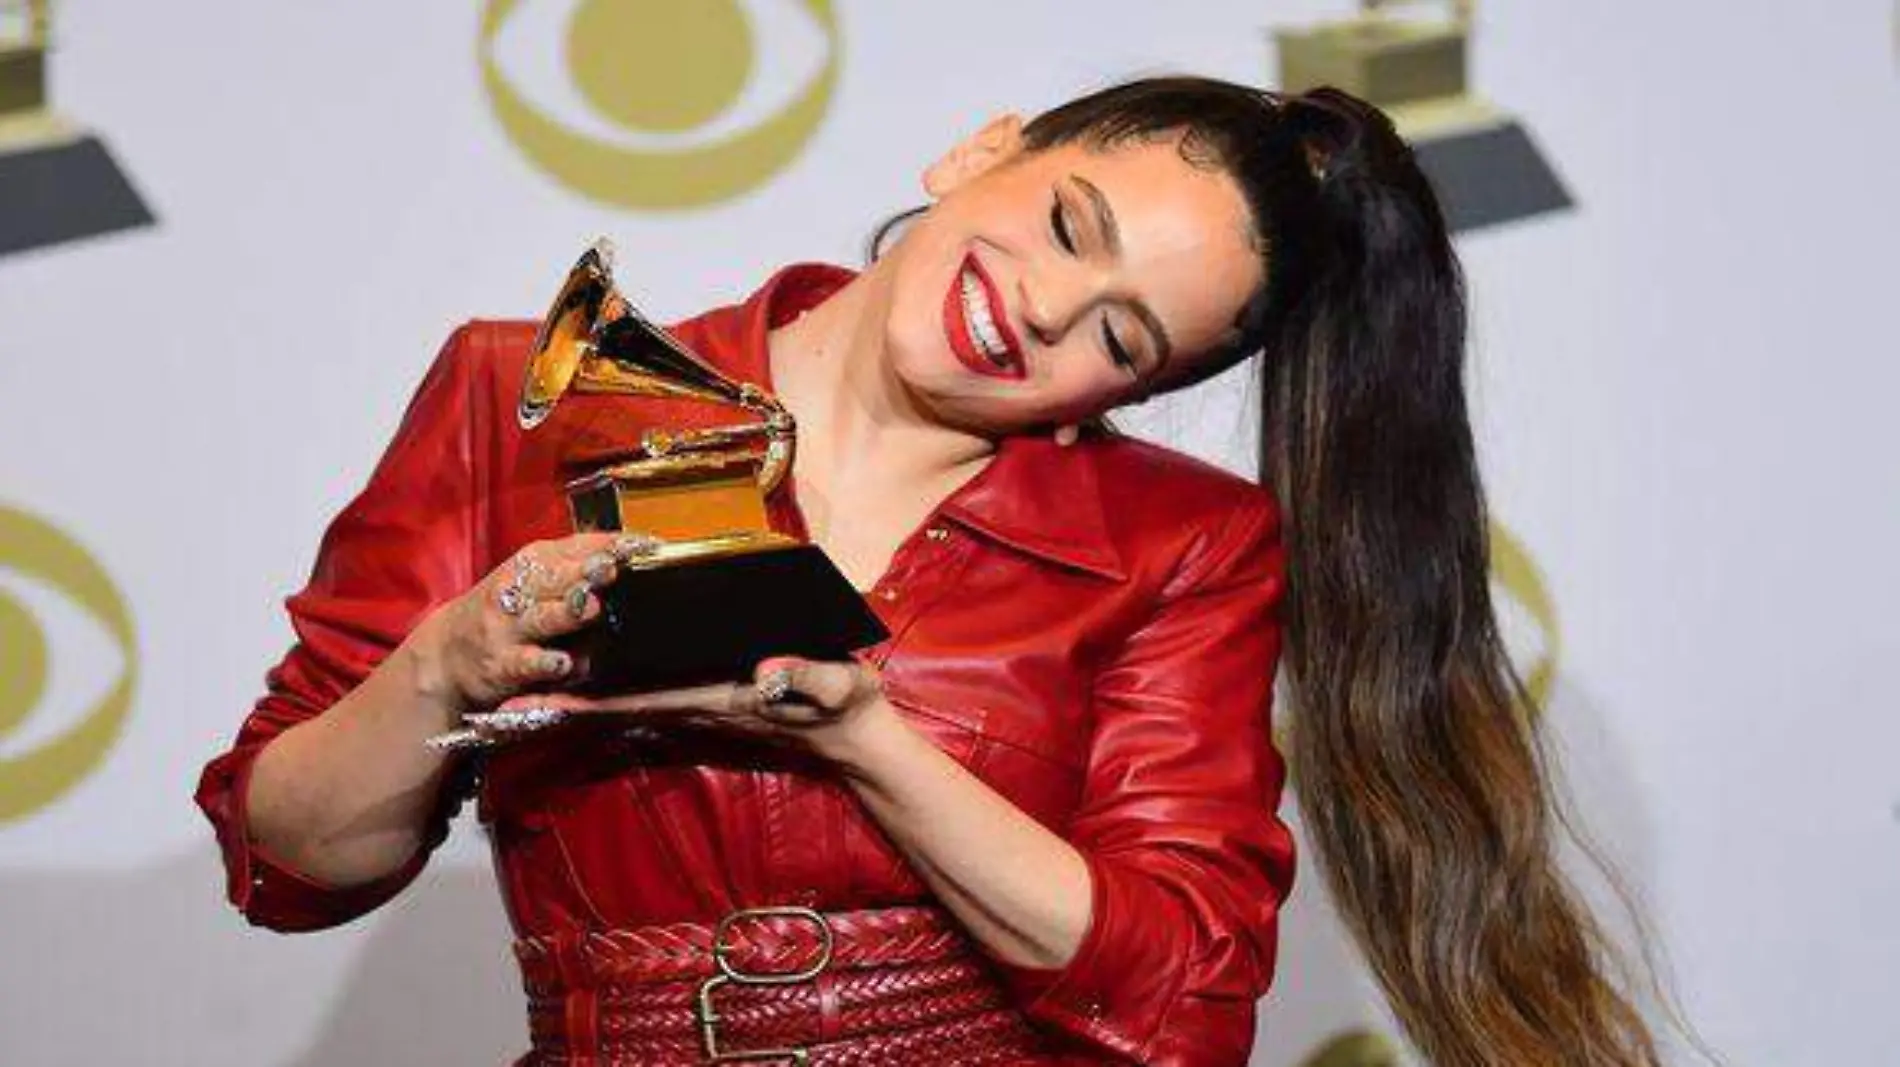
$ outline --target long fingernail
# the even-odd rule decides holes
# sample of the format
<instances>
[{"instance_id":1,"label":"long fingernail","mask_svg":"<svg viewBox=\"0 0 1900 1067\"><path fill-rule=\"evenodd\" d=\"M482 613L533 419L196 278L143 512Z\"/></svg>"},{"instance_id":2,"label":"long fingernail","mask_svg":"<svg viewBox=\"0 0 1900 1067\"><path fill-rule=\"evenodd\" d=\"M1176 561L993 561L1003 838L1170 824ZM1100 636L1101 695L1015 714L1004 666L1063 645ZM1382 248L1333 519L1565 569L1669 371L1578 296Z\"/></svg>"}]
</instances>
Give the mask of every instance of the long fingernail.
<instances>
[{"instance_id":1,"label":"long fingernail","mask_svg":"<svg viewBox=\"0 0 1900 1067\"><path fill-rule=\"evenodd\" d=\"M583 576L588 585L596 588L603 587L611 583L617 572L617 562L614 556L604 553L599 553L588 558L583 567Z\"/></svg>"},{"instance_id":2,"label":"long fingernail","mask_svg":"<svg viewBox=\"0 0 1900 1067\"><path fill-rule=\"evenodd\" d=\"M570 655L561 651L546 650L537 654L535 664L539 673L547 675L564 676L572 670L573 661Z\"/></svg>"},{"instance_id":3,"label":"long fingernail","mask_svg":"<svg viewBox=\"0 0 1900 1067\"><path fill-rule=\"evenodd\" d=\"M566 718L567 714L563 709L544 707L532 707L520 709L468 714L463 716L464 723L479 730L500 733L532 732L556 725Z\"/></svg>"},{"instance_id":4,"label":"long fingernail","mask_svg":"<svg viewBox=\"0 0 1900 1067\"><path fill-rule=\"evenodd\" d=\"M439 752L452 752L493 746L496 741L479 730L471 728L464 728L431 736L423 741L426 747Z\"/></svg>"},{"instance_id":5,"label":"long fingernail","mask_svg":"<svg viewBox=\"0 0 1900 1067\"><path fill-rule=\"evenodd\" d=\"M756 685L756 690L761 701L766 704L772 704L782 701L790 694L792 687L792 675L788 669L778 669L770 672L760 678Z\"/></svg>"},{"instance_id":6,"label":"long fingernail","mask_svg":"<svg viewBox=\"0 0 1900 1067\"><path fill-rule=\"evenodd\" d=\"M613 543L612 552L616 559L625 562L646 559L657 553L662 543L658 538L642 533L630 533L617 538Z\"/></svg>"}]
</instances>

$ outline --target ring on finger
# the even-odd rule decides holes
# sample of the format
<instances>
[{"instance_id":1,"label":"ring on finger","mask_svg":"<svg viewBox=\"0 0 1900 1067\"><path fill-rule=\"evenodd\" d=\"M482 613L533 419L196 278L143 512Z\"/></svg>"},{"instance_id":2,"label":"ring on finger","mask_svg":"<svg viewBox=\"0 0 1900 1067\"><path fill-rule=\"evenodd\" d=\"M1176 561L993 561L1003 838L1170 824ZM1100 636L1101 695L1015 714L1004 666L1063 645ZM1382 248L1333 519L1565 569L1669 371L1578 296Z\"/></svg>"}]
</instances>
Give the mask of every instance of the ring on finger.
<instances>
[{"instance_id":1,"label":"ring on finger","mask_svg":"<svg viewBox=\"0 0 1900 1067\"><path fill-rule=\"evenodd\" d=\"M529 587L538 577L546 573L546 568L528 551L524 549L513 557L513 574L498 592L498 605L504 614L517 617L524 614L534 599Z\"/></svg>"},{"instance_id":2,"label":"ring on finger","mask_svg":"<svg viewBox=\"0 0 1900 1067\"><path fill-rule=\"evenodd\" d=\"M512 584L527 589L541 580L549 573L547 567L528 551L524 550L514 557Z\"/></svg>"},{"instance_id":3,"label":"ring on finger","mask_svg":"<svg viewBox=\"0 0 1900 1067\"><path fill-rule=\"evenodd\" d=\"M585 616L592 594L592 586L584 581L570 588L564 598L569 614L575 619L580 619Z\"/></svg>"},{"instance_id":4,"label":"ring on finger","mask_svg":"<svg viewBox=\"0 0 1900 1067\"><path fill-rule=\"evenodd\" d=\"M517 576L501 587L497 595L497 604L503 614L513 617L519 617L525 613L530 603L531 599L521 581L521 575Z\"/></svg>"}]
</instances>

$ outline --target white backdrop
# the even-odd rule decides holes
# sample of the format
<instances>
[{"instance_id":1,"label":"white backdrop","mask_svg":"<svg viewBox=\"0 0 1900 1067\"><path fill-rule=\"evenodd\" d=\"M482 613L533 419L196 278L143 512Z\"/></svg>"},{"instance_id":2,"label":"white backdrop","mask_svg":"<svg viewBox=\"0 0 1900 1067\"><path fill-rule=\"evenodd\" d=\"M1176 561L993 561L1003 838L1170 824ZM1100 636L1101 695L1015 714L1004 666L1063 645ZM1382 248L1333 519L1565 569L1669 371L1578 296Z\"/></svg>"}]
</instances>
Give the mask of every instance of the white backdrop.
<instances>
[{"instance_id":1,"label":"white backdrop","mask_svg":"<svg viewBox=\"0 0 1900 1067\"><path fill-rule=\"evenodd\" d=\"M1269 81L1269 28L1344 15L1344 1L838 3L837 88L827 116L792 165L735 201L683 212L626 211L577 197L518 151L491 111L477 60L482 5L68 2L57 9L56 106L105 138L160 220L156 227L0 259L0 503L58 527L101 563L129 604L137 640L129 658L0 544L0 589L33 611L50 649L51 685L11 734L0 722L0 759L28 755L80 719L123 669L137 668L133 711L102 765L58 801L0 825L0 1064L495 1063L524 1045L521 1008L482 842L464 826L415 889L378 915L337 933L291 938L249 931L225 905L210 835L188 799L201 764L226 743L289 637L278 600L300 584L325 521L362 482L436 345L463 317L537 314L569 260L596 233L618 238L627 288L668 318L741 296L778 264L798 258L856 262L874 221L919 199L917 174L952 138L1001 108L1036 109L1119 76L1169 68ZM1773 6L1694 0L1600 0L1592 4L1491 6L1474 59L1478 88L1528 123L1580 206L1464 240L1476 311L1474 385L1494 506L1539 561L1560 617L1562 649L1550 717L1568 752L1579 810L1650 906L1691 1019L1736 1065L1894 1063L1900 1028L1900 729L1891 666L1900 656L1900 375L1894 307L1900 296L1900 85L1889 0ZM1292 1066L1342 1028L1386 1025L1338 939L1311 868L1304 869L1254 1062ZM1248 391L1231 378L1138 412L1134 427L1239 469L1250 454ZM518 77L554 77L560 64L527 62ZM772 59L793 78L814 59Z\"/></svg>"}]
</instances>

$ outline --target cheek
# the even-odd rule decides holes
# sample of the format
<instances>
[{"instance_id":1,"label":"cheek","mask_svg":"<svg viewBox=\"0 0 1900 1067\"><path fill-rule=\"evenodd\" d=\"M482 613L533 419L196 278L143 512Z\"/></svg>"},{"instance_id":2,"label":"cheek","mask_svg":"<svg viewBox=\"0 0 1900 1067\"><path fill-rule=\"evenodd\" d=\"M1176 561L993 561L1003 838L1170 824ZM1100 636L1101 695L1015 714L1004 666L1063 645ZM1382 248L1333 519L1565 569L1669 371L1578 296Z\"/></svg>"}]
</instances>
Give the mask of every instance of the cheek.
<instances>
[{"instance_id":1,"label":"cheek","mask_svg":"<svg viewBox=\"0 0 1900 1067\"><path fill-rule=\"evenodd\" d=\"M1061 421L1077 420L1101 414L1126 398L1130 385L1129 380L1103 356L1091 350L1061 350L1049 353L1049 369L1037 390L1051 417Z\"/></svg>"},{"instance_id":2,"label":"cheek","mask_svg":"<svg viewBox=\"0 0 1900 1067\"><path fill-rule=\"evenodd\" d=\"M901 260L893 263L891 298L886 326L886 338L898 358L920 349L943 348L943 310L944 288L938 281L943 274L930 247L906 244Z\"/></svg>"}]
</instances>

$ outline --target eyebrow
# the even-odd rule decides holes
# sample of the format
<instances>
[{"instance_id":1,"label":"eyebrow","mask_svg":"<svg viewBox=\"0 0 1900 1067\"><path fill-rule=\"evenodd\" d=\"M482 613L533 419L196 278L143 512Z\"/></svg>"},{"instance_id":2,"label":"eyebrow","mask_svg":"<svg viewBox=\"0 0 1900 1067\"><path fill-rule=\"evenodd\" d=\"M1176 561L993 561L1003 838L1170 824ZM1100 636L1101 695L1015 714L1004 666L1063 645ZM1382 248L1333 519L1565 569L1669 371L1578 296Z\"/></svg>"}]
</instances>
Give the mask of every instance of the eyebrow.
<instances>
[{"instance_id":1,"label":"eyebrow","mask_svg":"<svg viewBox=\"0 0 1900 1067\"><path fill-rule=\"evenodd\" d=\"M1121 237L1116 217L1111 204L1101 189L1079 174L1071 173L1070 179L1082 189L1091 203L1097 226L1102 233L1109 252L1118 259L1122 253ZM1158 316L1141 300L1133 299L1129 301L1131 311L1153 337L1158 349L1157 369L1166 363L1173 351L1172 341Z\"/></svg>"}]
</instances>

